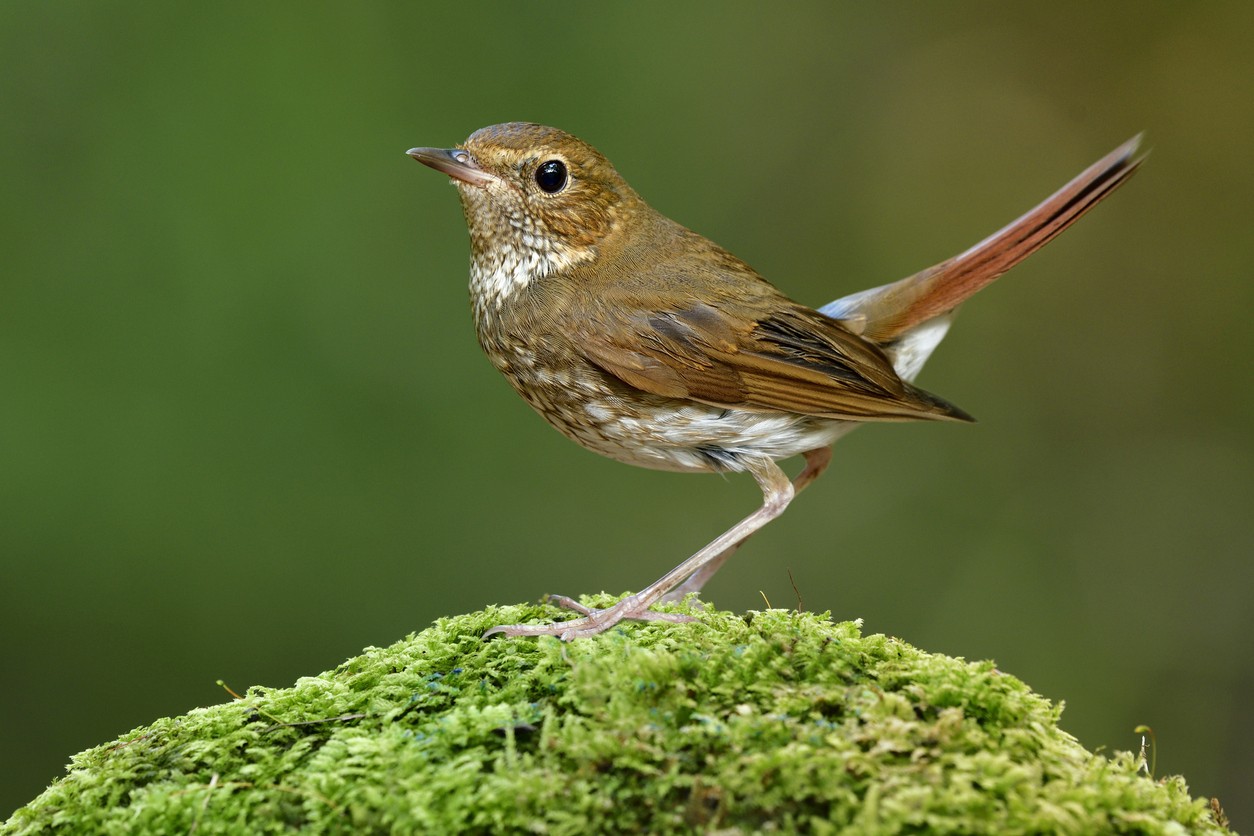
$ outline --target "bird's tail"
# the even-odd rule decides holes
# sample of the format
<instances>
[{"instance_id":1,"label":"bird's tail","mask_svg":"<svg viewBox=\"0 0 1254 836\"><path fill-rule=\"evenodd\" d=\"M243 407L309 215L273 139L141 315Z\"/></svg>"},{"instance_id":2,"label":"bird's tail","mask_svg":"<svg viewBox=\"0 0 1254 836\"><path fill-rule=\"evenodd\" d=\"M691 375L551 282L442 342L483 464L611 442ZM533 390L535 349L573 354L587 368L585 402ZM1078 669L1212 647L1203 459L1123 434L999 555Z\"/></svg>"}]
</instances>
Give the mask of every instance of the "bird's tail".
<instances>
[{"instance_id":1,"label":"bird's tail","mask_svg":"<svg viewBox=\"0 0 1254 836\"><path fill-rule=\"evenodd\" d=\"M1142 136L1137 135L1106 155L1029 212L961 254L898 281L843 297L819 309L823 314L839 320L866 339L886 349L903 379L912 379L947 330L950 314L965 300L1059 234L1128 179L1146 157L1136 155Z\"/></svg>"}]
</instances>

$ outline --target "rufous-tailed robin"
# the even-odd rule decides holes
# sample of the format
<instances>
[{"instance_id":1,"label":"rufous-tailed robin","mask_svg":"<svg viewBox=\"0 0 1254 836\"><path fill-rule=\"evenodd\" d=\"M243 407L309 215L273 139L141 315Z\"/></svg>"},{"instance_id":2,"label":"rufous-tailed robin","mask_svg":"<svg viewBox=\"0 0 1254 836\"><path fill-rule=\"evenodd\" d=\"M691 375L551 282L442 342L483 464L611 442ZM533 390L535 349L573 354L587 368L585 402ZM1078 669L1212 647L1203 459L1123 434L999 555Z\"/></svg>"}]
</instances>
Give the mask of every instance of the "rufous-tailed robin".
<instances>
[{"instance_id":1,"label":"rufous-tailed robin","mask_svg":"<svg viewBox=\"0 0 1254 836\"><path fill-rule=\"evenodd\" d=\"M604 609L591 609L560 595L549 599L579 613L572 621L496 626L488 634L555 635L565 640L598 634L622 620L683 621L691 616L652 610L652 605L696 592L749 536L775 517L828 466L832 442L863 422L915 420L970 421L964 411L911 383L943 337L959 304L1043 245L1126 181L1139 165L1139 136L1113 150L1024 216L959 255L902 280L841 298L817 309L793 302L732 254L657 212L636 193L597 150L569 133L535 124L509 123L482 128L455 149L413 148L410 157L449 176L458 189L471 239L470 293L477 336L486 354L526 401L559 431L588 449L632 465L683 472L749 471L763 491L762 506L640 592ZM800 454L806 464L791 481L776 462Z\"/></svg>"}]
</instances>

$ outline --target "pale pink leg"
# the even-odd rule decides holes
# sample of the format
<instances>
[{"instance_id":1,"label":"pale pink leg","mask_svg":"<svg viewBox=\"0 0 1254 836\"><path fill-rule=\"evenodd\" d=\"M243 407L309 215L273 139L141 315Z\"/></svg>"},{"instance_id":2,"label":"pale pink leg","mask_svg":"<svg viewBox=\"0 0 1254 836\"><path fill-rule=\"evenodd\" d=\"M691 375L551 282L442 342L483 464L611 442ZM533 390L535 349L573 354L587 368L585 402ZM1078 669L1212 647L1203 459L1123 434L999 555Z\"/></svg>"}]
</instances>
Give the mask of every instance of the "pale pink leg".
<instances>
[{"instance_id":1,"label":"pale pink leg","mask_svg":"<svg viewBox=\"0 0 1254 836\"><path fill-rule=\"evenodd\" d=\"M782 513L797 492L820 474L830 458L830 449L822 448L805 453L807 464L794 485L775 462L767 458L749 460L747 469L755 477L764 495L763 506L741 521L641 592L627 597L608 608L599 610L588 609L567 598L555 596L549 599L582 613L583 617L569 621L537 625L526 624L497 626L487 631L484 638L499 633L512 636L554 635L565 641L600 633L624 619L677 622L694 620L689 615L653 612L649 608L693 576L702 573L702 583L714 572L704 572L706 566L712 563L719 565L749 536Z\"/></svg>"},{"instance_id":2,"label":"pale pink leg","mask_svg":"<svg viewBox=\"0 0 1254 836\"><path fill-rule=\"evenodd\" d=\"M699 592L708 581L748 538L748 536L733 545L688 577L684 582L663 596L661 602L674 602L681 601L689 594ZM793 480L794 494L799 493L825 470L831 460L831 447L822 447L804 453L806 464L804 468Z\"/></svg>"}]
</instances>

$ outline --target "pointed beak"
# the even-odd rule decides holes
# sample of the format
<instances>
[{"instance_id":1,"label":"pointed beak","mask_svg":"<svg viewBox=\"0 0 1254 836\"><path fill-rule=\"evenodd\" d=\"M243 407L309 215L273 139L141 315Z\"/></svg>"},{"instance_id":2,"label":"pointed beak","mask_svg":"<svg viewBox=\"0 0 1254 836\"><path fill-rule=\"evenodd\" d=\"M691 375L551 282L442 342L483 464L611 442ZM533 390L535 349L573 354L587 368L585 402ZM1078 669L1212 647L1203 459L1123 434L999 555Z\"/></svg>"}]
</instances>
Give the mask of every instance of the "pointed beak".
<instances>
[{"instance_id":1,"label":"pointed beak","mask_svg":"<svg viewBox=\"0 0 1254 836\"><path fill-rule=\"evenodd\" d=\"M410 149L406 152L410 157L427 166L443 173L457 180L473 186L484 187L497 180L495 176L481 169L469 153L461 149L443 149L419 147Z\"/></svg>"}]
</instances>

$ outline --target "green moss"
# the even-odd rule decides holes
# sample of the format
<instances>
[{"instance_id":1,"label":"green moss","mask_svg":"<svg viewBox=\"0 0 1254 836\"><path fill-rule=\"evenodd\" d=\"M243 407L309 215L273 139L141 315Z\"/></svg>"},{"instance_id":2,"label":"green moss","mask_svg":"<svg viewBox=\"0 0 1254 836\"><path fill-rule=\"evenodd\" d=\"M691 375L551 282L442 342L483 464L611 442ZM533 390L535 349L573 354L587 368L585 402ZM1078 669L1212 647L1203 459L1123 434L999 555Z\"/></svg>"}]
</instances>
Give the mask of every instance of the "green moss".
<instances>
[{"instance_id":1,"label":"green moss","mask_svg":"<svg viewBox=\"0 0 1254 836\"><path fill-rule=\"evenodd\" d=\"M1056 726L1060 709L992 665L928 654L882 635L862 636L856 623L832 623L824 616L775 610L739 616L706 608L697 624L632 624L565 645L554 639L479 639L492 625L560 615L547 607L521 605L449 618L386 649L371 648L331 671L284 689L252 688L243 699L156 722L73 757L68 773L5 823L2 833L266 833L303 829L345 833L494 831L546 833L803 830L818 832L1220 832L1205 801L1191 799L1183 780L1138 776L1132 755L1094 756Z\"/></svg>"}]
</instances>

